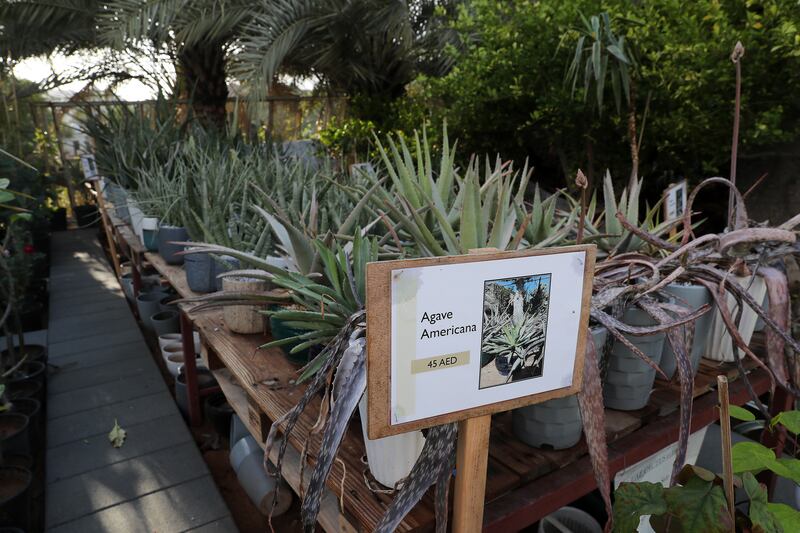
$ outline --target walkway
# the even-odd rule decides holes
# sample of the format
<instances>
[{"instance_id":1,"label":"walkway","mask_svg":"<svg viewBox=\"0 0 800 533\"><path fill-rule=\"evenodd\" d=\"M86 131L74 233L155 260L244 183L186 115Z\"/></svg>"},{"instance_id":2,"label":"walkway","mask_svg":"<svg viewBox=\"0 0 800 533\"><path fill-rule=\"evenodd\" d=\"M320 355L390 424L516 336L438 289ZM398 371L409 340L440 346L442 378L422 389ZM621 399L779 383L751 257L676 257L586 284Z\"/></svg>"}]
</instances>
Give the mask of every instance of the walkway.
<instances>
[{"instance_id":1,"label":"walkway","mask_svg":"<svg viewBox=\"0 0 800 533\"><path fill-rule=\"evenodd\" d=\"M57 367L50 372L47 395L46 520L47 531L84 533L99 532L236 532L236 526L160 374L99 243L96 229L53 233L50 289L49 362ZM107 436L116 419L128 435L121 449L112 447Z\"/></svg>"}]
</instances>

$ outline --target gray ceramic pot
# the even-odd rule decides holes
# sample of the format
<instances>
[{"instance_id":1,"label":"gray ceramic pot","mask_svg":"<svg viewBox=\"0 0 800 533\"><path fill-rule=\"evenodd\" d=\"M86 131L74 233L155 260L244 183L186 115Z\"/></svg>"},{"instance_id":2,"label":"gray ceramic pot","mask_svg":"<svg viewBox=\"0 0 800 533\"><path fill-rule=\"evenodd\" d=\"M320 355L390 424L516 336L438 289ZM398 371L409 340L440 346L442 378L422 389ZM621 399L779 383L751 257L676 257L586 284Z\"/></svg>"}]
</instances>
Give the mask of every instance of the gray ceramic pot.
<instances>
[{"instance_id":1,"label":"gray ceramic pot","mask_svg":"<svg viewBox=\"0 0 800 533\"><path fill-rule=\"evenodd\" d=\"M192 253L184 256L184 266L187 283L190 289L195 292L202 293L207 293L215 290L215 263L213 257L208 253Z\"/></svg>"},{"instance_id":2,"label":"gray ceramic pot","mask_svg":"<svg viewBox=\"0 0 800 533\"><path fill-rule=\"evenodd\" d=\"M627 347L617 341L613 346L609 355L607 375L603 387L604 402L606 406L613 409L629 411L643 408L647 403L655 378L655 370L630 351ZM625 335L627 339L653 361L657 366L660 362L665 336L663 332L655 335L639 336ZM623 316L622 321L632 326L651 326L657 323L643 311L637 308L629 308Z\"/></svg>"},{"instance_id":3,"label":"gray ceramic pot","mask_svg":"<svg viewBox=\"0 0 800 533\"><path fill-rule=\"evenodd\" d=\"M545 447L557 450L569 448L577 444L580 440L582 429L581 415L576 394L562 398L555 399L513 410L512 415L512 426L514 434L522 441L531 446L538 447ZM592 328L593 340L599 351L606 340L607 331L604 327Z\"/></svg>"},{"instance_id":4,"label":"gray ceramic pot","mask_svg":"<svg viewBox=\"0 0 800 533\"><path fill-rule=\"evenodd\" d=\"M150 318L153 330L158 337L169 333L176 333L180 332L180 323L179 312L176 310L162 311L159 310L152 314Z\"/></svg>"},{"instance_id":5,"label":"gray ceramic pot","mask_svg":"<svg viewBox=\"0 0 800 533\"><path fill-rule=\"evenodd\" d=\"M0 415L0 449L5 452L24 454L28 454L30 450L29 418L23 414L17 413L4 413Z\"/></svg>"},{"instance_id":6,"label":"gray ceramic pot","mask_svg":"<svg viewBox=\"0 0 800 533\"><path fill-rule=\"evenodd\" d=\"M160 300L159 307L162 312L173 311L177 311L177 305L172 303L180 299L180 296L172 294L167 294Z\"/></svg>"},{"instance_id":7,"label":"gray ceramic pot","mask_svg":"<svg viewBox=\"0 0 800 533\"><path fill-rule=\"evenodd\" d=\"M689 306L693 311L706 304L711 304L711 296L708 290L704 286L673 283L666 287L665 291L675 297L675 304L683 306ZM690 358L694 375L697 373L709 332L713 311L709 311L695 321L695 327L690 354ZM660 366L668 378L672 378L677 368L674 353L669 342L665 340L662 355ZM685 333L687 328L683 327L680 329Z\"/></svg>"},{"instance_id":8,"label":"gray ceramic pot","mask_svg":"<svg viewBox=\"0 0 800 533\"><path fill-rule=\"evenodd\" d=\"M132 303L134 302L133 277L132 273L126 273L121 276L120 284L127 299Z\"/></svg>"},{"instance_id":9,"label":"gray ceramic pot","mask_svg":"<svg viewBox=\"0 0 800 533\"><path fill-rule=\"evenodd\" d=\"M188 240L188 234L186 228L167 225L160 225L158 233L158 250L160 255L167 264L176 265L184 264L184 255L177 255L184 250L184 246L170 243L173 241L178 241L180 242Z\"/></svg>"},{"instance_id":10,"label":"gray ceramic pot","mask_svg":"<svg viewBox=\"0 0 800 533\"><path fill-rule=\"evenodd\" d=\"M154 292L142 293L137 297L137 307L141 321L148 330L153 330L153 324L151 320L151 317L160 311L160 301L164 298L164 294L158 291L152 291Z\"/></svg>"},{"instance_id":11,"label":"gray ceramic pot","mask_svg":"<svg viewBox=\"0 0 800 533\"><path fill-rule=\"evenodd\" d=\"M223 273L232 270L236 270L240 268L240 263L238 259L230 256L216 256L212 258L214 274L214 290L221 291L222 289L223 278L217 277Z\"/></svg>"},{"instance_id":12,"label":"gray ceramic pot","mask_svg":"<svg viewBox=\"0 0 800 533\"><path fill-rule=\"evenodd\" d=\"M182 369L181 372L175 380L175 398L179 408L184 417L188 419L188 400L187 389L184 371ZM202 389L216 385L216 381L209 370L201 368L197 368L198 389Z\"/></svg>"}]
</instances>

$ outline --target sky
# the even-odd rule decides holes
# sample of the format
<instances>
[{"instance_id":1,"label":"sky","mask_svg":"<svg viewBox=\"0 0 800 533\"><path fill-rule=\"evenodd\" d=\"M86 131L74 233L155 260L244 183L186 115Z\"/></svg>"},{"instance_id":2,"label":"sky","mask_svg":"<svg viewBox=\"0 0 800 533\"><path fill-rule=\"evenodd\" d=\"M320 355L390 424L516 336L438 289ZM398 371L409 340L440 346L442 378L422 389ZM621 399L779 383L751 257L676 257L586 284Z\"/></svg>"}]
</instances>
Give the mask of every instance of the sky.
<instances>
[{"instance_id":1,"label":"sky","mask_svg":"<svg viewBox=\"0 0 800 533\"><path fill-rule=\"evenodd\" d=\"M35 82L42 81L54 72L62 72L75 69L94 61L99 60L99 55L92 53L78 54L67 56L57 53L48 59L40 57L26 59L17 64L14 68L14 73L17 78L30 80ZM143 100L155 97L153 90L137 80L131 80L121 83L115 90L116 94L123 100ZM53 100L64 100L86 85L82 80L58 87L50 93ZM102 89L108 86L99 81L98 87Z\"/></svg>"}]
</instances>

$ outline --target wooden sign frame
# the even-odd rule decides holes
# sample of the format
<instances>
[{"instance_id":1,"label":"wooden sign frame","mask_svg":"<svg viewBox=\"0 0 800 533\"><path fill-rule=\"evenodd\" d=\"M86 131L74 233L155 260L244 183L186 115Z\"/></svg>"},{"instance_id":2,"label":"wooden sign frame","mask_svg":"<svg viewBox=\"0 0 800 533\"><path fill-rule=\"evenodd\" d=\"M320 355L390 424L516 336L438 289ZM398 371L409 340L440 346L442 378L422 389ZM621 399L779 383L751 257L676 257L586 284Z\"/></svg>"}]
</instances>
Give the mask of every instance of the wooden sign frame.
<instances>
[{"instance_id":1,"label":"wooden sign frame","mask_svg":"<svg viewBox=\"0 0 800 533\"><path fill-rule=\"evenodd\" d=\"M596 251L596 245L576 245L556 248L513 251L479 250L468 255L376 262L367 264L366 282L367 348L368 434L372 440L406 432L487 415L577 393L581 388L584 363L584 355L589 316ZM391 424L392 320L392 271L400 269L482 262L570 253L585 252L583 270L581 306L572 382L570 386L412 421L395 424Z\"/></svg>"}]
</instances>

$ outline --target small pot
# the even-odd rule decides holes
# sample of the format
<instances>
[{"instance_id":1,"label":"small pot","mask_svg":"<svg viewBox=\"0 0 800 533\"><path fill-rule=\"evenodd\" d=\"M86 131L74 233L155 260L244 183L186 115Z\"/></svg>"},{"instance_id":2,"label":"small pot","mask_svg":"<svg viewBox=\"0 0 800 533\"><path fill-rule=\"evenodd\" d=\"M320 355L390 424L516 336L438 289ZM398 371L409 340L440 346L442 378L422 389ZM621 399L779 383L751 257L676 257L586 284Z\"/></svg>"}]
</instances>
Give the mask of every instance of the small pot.
<instances>
[{"instance_id":1,"label":"small pot","mask_svg":"<svg viewBox=\"0 0 800 533\"><path fill-rule=\"evenodd\" d=\"M141 228L142 232L142 240L143 244L148 251L153 252L158 251L158 218L152 217L144 217L142 220L142 224Z\"/></svg>"},{"instance_id":2,"label":"small pot","mask_svg":"<svg viewBox=\"0 0 800 533\"><path fill-rule=\"evenodd\" d=\"M182 227L166 225L162 224L159 228L158 235L158 252L167 264L176 265L181 265L184 261L184 256L178 254L184 250L184 245L171 244L175 241L182 242L188 240L188 233L186 228Z\"/></svg>"},{"instance_id":3,"label":"small pot","mask_svg":"<svg viewBox=\"0 0 800 533\"><path fill-rule=\"evenodd\" d=\"M212 256L213 263L214 279L214 290L219 291L223 290L223 279L220 275L226 272L240 268L240 263L238 259L230 256Z\"/></svg>"},{"instance_id":4,"label":"small pot","mask_svg":"<svg viewBox=\"0 0 800 533\"><path fill-rule=\"evenodd\" d=\"M161 311L177 311L177 304L172 303L180 299L180 296L172 294L167 294L169 295L164 296L159 303L159 307Z\"/></svg>"},{"instance_id":5,"label":"small pot","mask_svg":"<svg viewBox=\"0 0 800 533\"><path fill-rule=\"evenodd\" d=\"M46 363L39 361L33 361L31 362L23 362L20 366L10 377L7 382L7 383L11 384L24 381L35 381L43 383L46 375Z\"/></svg>"},{"instance_id":6,"label":"small pot","mask_svg":"<svg viewBox=\"0 0 800 533\"><path fill-rule=\"evenodd\" d=\"M719 311L715 309L704 354L705 358L716 361L729 362L735 361L731 339ZM733 278L743 287L749 287L748 292L758 304L762 306L767 291L766 284L761 276L756 276L752 281L750 276ZM755 311L745 304L743 309L741 318L737 326L740 335L745 343L749 343L753 334L758 316ZM726 302L732 317L736 318L738 306L734 297L727 293ZM745 354L742 350L738 349L739 358L744 358Z\"/></svg>"},{"instance_id":7,"label":"small pot","mask_svg":"<svg viewBox=\"0 0 800 533\"><path fill-rule=\"evenodd\" d=\"M147 330L153 330L154 326L151 320L152 316L160 312L160 301L164 298L163 294L157 291L150 291L152 292L142 293L137 297L137 307L140 319Z\"/></svg>"},{"instance_id":8,"label":"small pot","mask_svg":"<svg viewBox=\"0 0 800 533\"><path fill-rule=\"evenodd\" d=\"M240 484L250 499L263 515L269 516L275 491L279 488L275 478L266 474L263 467L264 453L253 437L248 435L236 443L231 450L230 459L231 465L236 473ZM291 505L291 492L285 489L278 491L278 500L272 515L278 515L285 513Z\"/></svg>"},{"instance_id":9,"label":"small pot","mask_svg":"<svg viewBox=\"0 0 800 533\"><path fill-rule=\"evenodd\" d=\"M531 446L559 450L569 448L577 444L580 440L582 432L582 420L576 394L560 398L512 410L512 428L515 435L522 441ZM605 343L608 333L606 327L596 327L591 330L594 343L599 351Z\"/></svg>"},{"instance_id":10,"label":"small pot","mask_svg":"<svg viewBox=\"0 0 800 533\"><path fill-rule=\"evenodd\" d=\"M182 348L182 333L169 333L158 336L159 348L163 354L164 347L170 344L178 344ZM194 350L195 354L199 354L201 346L199 332L193 331Z\"/></svg>"},{"instance_id":11,"label":"small pot","mask_svg":"<svg viewBox=\"0 0 800 533\"><path fill-rule=\"evenodd\" d=\"M272 338L274 341L281 340L302 334L307 332L287 326L284 320L274 316L270 316L269 319ZM310 347L295 353L291 353L292 349L303 341L297 341L282 345L281 348L289 361L297 365L305 365L312 359Z\"/></svg>"},{"instance_id":12,"label":"small pot","mask_svg":"<svg viewBox=\"0 0 800 533\"><path fill-rule=\"evenodd\" d=\"M183 351L180 351L167 354L165 361L169 372L175 379L180 374L180 370L184 365L185 359Z\"/></svg>"},{"instance_id":13,"label":"small pot","mask_svg":"<svg viewBox=\"0 0 800 533\"><path fill-rule=\"evenodd\" d=\"M6 390L12 400L20 398L32 398L41 400L43 388L43 383L38 381L20 381L22 382L11 383L6 386Z\"/></svg>"},{"instance_id":14,"label":"small pot","mask_svg":"<svg viewBox=\"0 0 800 533\"><path fill-rule=\"evenodd\" d=\"M0 451L16 453L28 454L30 450L29 420L27 416L17 413L4 413L0 415Z\"/></svg>"},{"instance_id":15,"label":"small pot","mask_svg":"<svg viewBox=\"0 0 800 533\"><path fill-rule=\"evenodd\" d=\"M214 260L209 253L202 252L188 254L184 256L184 266L187 284L192 291L200 293L206 293L214 291L216 286Z\"/></svg>"},{"instance_id":16,"label":"small pot","mask_svg":"<svg viewBox=\"0 0 800 533\"><path fill-rule=\"evenodd\" d=\"M545 517L539 522L538 533L561 533L565 532L576 533L602 533L603 530L599 522L591 515L577 508L567 506L561 508Z\"/></svg>"},{"instance_id":17,"label":"small pot","mask_svg":"<svg viewBox=\"0 0 800 533\"><path fill-rule=\"evenodd\" d=\"M367 393L365 392L359 403L359 411L368 464L371 473L378 482L387 487L394 488L397 483L408 475L422 452L425 441L422 431L412 431L374 440L369 438L367 432Z\"/></svg>"},{"instance_id":18,"label":"small pot","mask_svg":"<svg viewBox=\"0 0 800 533\"><path fill-rule=\"evenodd\" d=\"M229 436L229 445L231 448L241 439L246 437L246 436L250 435L249 431L242 421L238 415L234 413L232 417Z\"/></svg>"},{"instance_id":19,"label":"small pot","mask_svg":"<svg viewBox=\"0 0 800 533\"><path fill-rule=\"evenodd\" d=\"M231 305L223 307L223 320L230 331L241 334L249 334L264 333L264 316L261 312L264 306L252 305ZM266 281L258 279L242 277L224 277L223 282L223 290L233 292L264 292L267 288Z\"/></svg>"},{"instance_id":20,"label":"small pot","mask_svg":"<svg viewBox=\"0 0 800 533\"><path fill-rule=\"evenodd\" d=\"M24 352L27 355L26 362L47 362L47 349L45 346L36 344L26 344ZM3 349L0 353L0 360L7 360L9 353L7 349ZM21 356L18 345L15 349L15 354L19 357Z\"/></svg>"},{"instance_id":21,"label":"small pot","mask_svg":"<svg viewBox=\"0 0 800 533\"><path fill-rule=\"evenodd\" d=\"M221 436L226 436L230 433L231 419L234 411L227 401L223 392L217 392L206 397L204 404L204 411L206 416L212 424L217 434Z\"/></svg>"},{"instance_id":22,"label":"small pot","mask_svg":"<svg viewBox=\"0 0 800 533\"><path fill-rule=\"evenodd\" d=\"M20 398L15 400L11 404L11 413L17 413L28 417L29 435L30 442L35 450L43 440L43 417L41 416L41 402L32 398Z\"/></svg>"},{"instance_id":23,"label":"small pot","mask_svg":"<svg viewBox=\"0 0 800 533\"><path fill-rule=\"evenodd\" d=\"M188 408L188 397L186 387L186 377L183 371L175 378L175 398L179 408L185 419L188 419L189 415ZM208 369L198 368L197 371L198 389L204 389L218 384Z\"/></svg>"},{"instance_id":24,"label":"small pot","mask_svg":"<svg viewBox=\"0 0 800 533\"><path fill-rule=\"evenodd\" d=\"M137 201L132 198L128 198L128 207L131 219L131 226L135 235L140 239L138 240L143 241L142 234L142 223L144 218L144 214L141 210Z\"/></svg>"},{"instance_id":25,"label":"small pot","mask_svg":"<svg viewBox=\"0 0 800 533\"><path fill-rule=\"evenodd\" d=\"M179 313L176 311L158 311L150 317L152 328L156 335L160 336L169 333L178 333L180 330L180 322Z\"/></svg>"},{"instance_id":26,"label":"small pot","mask_svg":"<svg viewBox=\"0 0 800 533\"><path fill-rule=\"evenodd\" d=\"M16 526L27 527L29 519L29 493L33 478L31 471L20 467L3 465L0 469L0 524L5 524L9 526Z\"/></svg>"},{"instance_id":27,"label":"small pot","mask_svg":"<svg viewBox=\"0 0 800 533\"><path fill-rule=\"evenodd\" d=\"M134 296L133 281L133 274L129 272L121 275L120 282L121 286L126 297L131 303L135 302Z\"/></svg>"},{"instance_id":28,"label":"small pot","mask_svg":"<svg viewBox=\"0 0 800 533\"><path fill-rule=\"evenodd\" d=\"M701 285L689 285L677 283L668 284L664 291L675 297L675 304L689 307L694 311L706 304L711 304L711 295L707 288ZM693 377L697 373L699 365L707 340L713 312L709 311L695 321L693 337L689 352L693 373ZM677 364L672 347L669 342L665 340L662 354L660 367L670 380L677 370ZM681 326L681 334L686 335L686 326Z\"/></svg>"},{"instance_id":29,"label":"small pot","mask_svg":"<svg viewBox=\"0 0 800 533\"><path fill-rule=\"evenodd\" d=\"M630 351L626 346L619 342L615 342L610 352L606 379L603 386L604 403L608 408L626 411L637 410L642 408L647 404L653 385L656 373L654 369ZM660 361L665 338L665 332L651 335L641 336L624 335L627 339L653 361L657 366ZM633 307L626 310L622 319L624 323L635 326L650 326L657 324L647 313L642 310Z\"/></svg>"}]
</instances>

